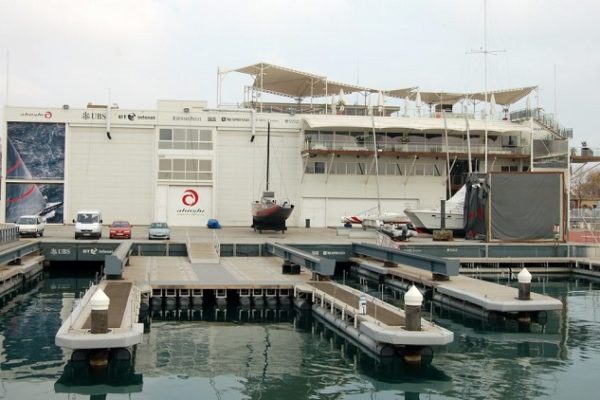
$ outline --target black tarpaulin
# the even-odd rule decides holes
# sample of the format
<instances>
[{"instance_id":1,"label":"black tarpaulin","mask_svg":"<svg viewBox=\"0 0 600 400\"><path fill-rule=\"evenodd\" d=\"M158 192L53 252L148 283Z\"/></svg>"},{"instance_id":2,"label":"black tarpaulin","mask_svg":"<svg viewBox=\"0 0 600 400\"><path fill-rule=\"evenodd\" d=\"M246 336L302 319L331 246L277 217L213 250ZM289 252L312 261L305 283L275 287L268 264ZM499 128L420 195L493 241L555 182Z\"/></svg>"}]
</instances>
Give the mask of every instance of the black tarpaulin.
<instances>
[{"instance_id":1,"label":"black tarpaulin","mask_svg":"<svg viewBox=\"0 0 600 400\"><path fill-rule=\"evenodd\" d=\"M490 188L489 215L490 221L489 240L516 241L539 240L555 240L554 228L557 224L564 233L562 202L563 193L562 174L558 173L492 173L489 177Z\"/></svg>"}]
</instances>

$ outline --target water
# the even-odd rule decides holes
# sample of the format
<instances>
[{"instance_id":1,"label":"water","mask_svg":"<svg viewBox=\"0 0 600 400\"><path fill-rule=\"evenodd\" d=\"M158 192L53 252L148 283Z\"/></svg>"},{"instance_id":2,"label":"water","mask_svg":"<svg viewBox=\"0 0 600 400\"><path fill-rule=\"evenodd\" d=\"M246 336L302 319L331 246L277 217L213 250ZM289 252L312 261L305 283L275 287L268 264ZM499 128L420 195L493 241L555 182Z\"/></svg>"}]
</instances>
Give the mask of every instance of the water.
<instances>
[{"instance_id":1,"label":"water","mask_svg":"<svg viewBox=\"0 0 600 400\"><path fill-rule=\"evenodd\" d=\"M54 336L63 318L70 312L74 296L87 286L90 277L71 278L57 276L46 279L35 289L10 301L3 309L0 318L0 399L168 399L385 399L398 398L421 399L528 399L597 398L595 384L600 366L600 284L585 279L563 278L559 280L535 277L534 290L560 298L566 304L565 311L549 313L546 323L523 326L512 320L488 322L443 310L434 310L433 315L437 322L455 333L455 341L445 349L437 349L431 367L408 368L398 362L378 362L331 332L311 317L298 315L290 310L256 312L253 318L243 315L241 321L237 310L229 310L227 315L208 310L201 317L206 320L182 321L167 317L154 319L151 330L138 348L134 368L125 365L110 373L110 385L98 387L99 377L89 374L86 368L66 363L70 355L54 345ZM386 300L397 302L386 292Z\"/></svg>"}]
</instances>

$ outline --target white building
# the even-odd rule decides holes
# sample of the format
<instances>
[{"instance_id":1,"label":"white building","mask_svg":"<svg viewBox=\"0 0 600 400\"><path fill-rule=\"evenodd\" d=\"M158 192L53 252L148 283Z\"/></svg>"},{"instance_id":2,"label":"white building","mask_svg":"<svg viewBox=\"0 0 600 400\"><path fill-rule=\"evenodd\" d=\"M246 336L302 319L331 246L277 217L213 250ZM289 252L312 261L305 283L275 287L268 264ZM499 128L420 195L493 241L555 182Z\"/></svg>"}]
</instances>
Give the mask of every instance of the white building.
<instances>
[{"instance_id":1,"label":"white building","mask_svg":"<svg viewBox=\"0 0 600 400\"><path fill-rule=\"evenodd\" d=\"M304 114L300 104L258 104L250 102L237 109L208 109L203 101L159 101L157 110L130 110L93 106L84 109L5 107L0 221L11 222L23 214L50 212L50 222L70 223L79 209L102 210L104 222L125 218L135 225L161 220L176 226L204 226L209 218L216 218L224 226L251 226L251 205L265 188L267 121L271 127L270 187L281 201L288 200L296 205L287 226L304 226L308 219L313 227L340 225L340 216L363 213L379 206L382 212L402 212L406 207L436 207L447 196L448 188L456 190L462 183L469 164L469 144L473 169L483 171L526 171L539 160L555 159L558 168L567 169L568 141L530 118L507 120L500 118L478 119L472 114L444 112L432 102L427 113L408 115L408 109L389 107L377 117L368 116L368 107L350 106L342 116L324 104L312 105L310 114ZM375 163L374 132L379 156ZM536 155L538 145L543 149L556 148ZM398 117L388 116L397 111Z\"/></svg>"}]
</instances>

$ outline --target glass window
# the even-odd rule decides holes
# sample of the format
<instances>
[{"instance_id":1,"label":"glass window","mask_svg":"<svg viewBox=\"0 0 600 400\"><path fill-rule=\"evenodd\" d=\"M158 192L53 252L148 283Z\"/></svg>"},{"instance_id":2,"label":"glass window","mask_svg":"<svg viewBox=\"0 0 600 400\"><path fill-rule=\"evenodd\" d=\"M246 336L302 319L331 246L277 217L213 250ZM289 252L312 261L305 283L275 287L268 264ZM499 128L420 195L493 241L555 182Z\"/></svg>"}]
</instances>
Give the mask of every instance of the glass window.
<instances>
[{"instance_id":1,"label":"glass window","mask_svg":"<svg viewBox=\"0 0 600 400\"><path fill-rule=\"evenodd\" d=\"M172 177L173 179L180 180L184 180L185 178L185 173L183 172L173 172Z\"/></svg>"},{"instance_id":2,"label":"glass window","mask_svg":"<svg viewBox=\"0 0 600 400\"><path fill-rule=\"evenodd\" d=\"M190 142L197 142L198 140L199 135L198 134L198 130L196 129L188 129L187 132L187 141Z\"/></svg>"},{"instance_id":3,"label":"glass window","mask_svg":"<svg viewBox=\"0 0 600 400\"><path fill-rule=\"evenodd\" d=\"M158 179L171 179L171 172L166 172L160 171L158 174Z\"/></svg>"},{"instance_id":4,"label":"glass window","mask_svg":"<svg viewBox=\"0 0 600 400\"><path fill-rule=\"evenodd\" d=\"M198 178L198 173L194 172L192 172L186 171L185 177L186 175L186 180L197 180Z\"/></svg>"},{"instance_id":5,"label":"glass window","mask_svg":"<svg viewBox=\"0 0 600 400\"><path fill-rule=\"evenodd\" d=\"M161 140L165 140L169 141L172 140L172 130L170 129L160 129L159 134L159 139Z\"/></svg>"},{"instance_id":6,"label":"glass window","mask_svg":"<svg viewBox=\"0 0 600 400\"><path fill-rule=\"evenodd\" d=\"M325 173L325 162L315 162L315 174L321 174Z\"/></svg>"},{"instance_id":7,"label":"glass window","mask_svg":"<svg viewBox=\"0 0 600 400\"><path fill-rule=\"evenodd\" d=\"M199 149L204 150L212 150L213 146L212 147L212 143L208 142L200 142L199 145Z\"/></svg>"},{"instance_id":8,"label":"glass window","mask_svg":"<svg viewBox=\"0 0 600 400\"><path fill-rule=\"evenodd\" d=\"M173 149L184 150L186 149L186 142L173 142Z\"/></svg>"},{"instance_id":9,"label":"glass window","mask_svg":"<svg viewBox=\"0 0 600 400\"><path fill-rule=\"evenodd\" d=\"M198 169L198 160L188 159L189 160L185 160L186 166L186 171L191 172L196 172Z\"/></svg>"},{"instance_id":10,"label":"glass window","mask_svg":"<svg viewBox=\"0 0 600 400\"><path fill-rule=\"evenodd\" d=\"M171 149L172 147L172 142L170 141L166 142L159 142L159 149Z\"/></svg>"},{"instance_id":11,"label":"glass window","mask_svg":"<svg viewBox=\"0 0 600 400\"><path fill-rule=\"evenodd\" d=\"M200 133L200 141L212 141L212 131L210 130L201 130Z\"/></svg>"},{"instance_id":12,"label":"glass window","mask_svg":"<svg viewBox=\"0 0 600 400\"><path fill-rule=\"evenodd\" d=\"M162 171L170 171L171 169L171 159L160 159L159 162L159 170Z\"/></svg>"},{"instance_id":13,"label":"glass window","mask_svg":"<svg viewBox=\"0 0 600 400\"><path fill-rule=\"evenodd\" d=\"M199 166L198 170L201 171L211 171L211 160L198 160Z\"/></svg>"},{"instance_id":14,"label":"glass window","mask_svg":"<svg viewBox=\"0 0 600 400\"><path fill-rule=\"evenodd\" d=\"M174 159L173 162L173 170L176 171L185 171L185 160L181 159Z\"/></svg>"},{"instance_id":15,"label":"glass window","mask_svg":"<svg viewBox=\"0 0 600 400\"><path fill-rule=\"evenodd\" d=\"M199 173L198 175L198 179L203 180L211 180L212 178L212 173Z\"/></svg>"},{"instance_id":16,"label":"glass window","mask_svg":"<svg viewBox=\"0 0 600 400\"><path fill-rule=\"evenodd\" d=\"M199 143L197 142L187 142L186 145L186 149L189 150L198 150L199 148Z\"/></svg>"},{"instance_id":17,"label":"glass window","mask_svg":"<svg viewBox=\"0 0 600 400\"><path fill-rule=\"evenodd\" d=\"M174 129L174 140L177 141L182 141L182 142L186 140L186 134L185 129Z\"/></svg>"}]
</instances>

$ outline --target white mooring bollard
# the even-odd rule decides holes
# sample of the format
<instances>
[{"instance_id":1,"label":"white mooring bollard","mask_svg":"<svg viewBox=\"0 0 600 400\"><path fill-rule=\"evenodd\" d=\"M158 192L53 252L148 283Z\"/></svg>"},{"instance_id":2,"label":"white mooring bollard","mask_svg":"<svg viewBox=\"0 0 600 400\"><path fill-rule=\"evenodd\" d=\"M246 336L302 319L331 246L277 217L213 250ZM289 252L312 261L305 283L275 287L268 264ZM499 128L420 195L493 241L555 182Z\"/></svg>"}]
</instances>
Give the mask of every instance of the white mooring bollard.
<instances>
[{"instance_id":1,"label":"white mooring bollard","mask_svg":"<svg viewBox=\"0 0 600 400\"><path fill-rule=\"evenodd\" d=\"M405 309L406 326L406 330L411 331L421 331L421 308L423 297L420 291L415 287L417 286L412 285L404 297Z\"/></svg>"},{"instance_id":2,"label":"white mooring bollard","mask_svg":"<svg viewBox=\"0 0 600 400\"><path fill-rule=\"evenodd\" d=\"M109 298L100 287L99 287L92 297L90 301L91 305L91 334L108 333L108 311L110 302Z\"/></svg>"},{"instance_id":3,"label":"white mooring bollard","mask_svg":"<svg viewBox=\"0 0 600 400\"><path fill-rule=\"evenodd\" d=\"M532 276L525 267L517 274L518 284L518 300L530 300L530 288L531 284Z\"/></svg>"}]
</instances>

